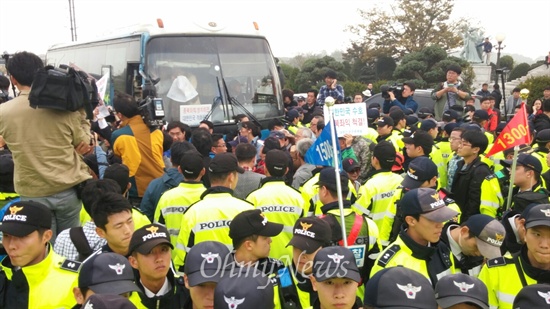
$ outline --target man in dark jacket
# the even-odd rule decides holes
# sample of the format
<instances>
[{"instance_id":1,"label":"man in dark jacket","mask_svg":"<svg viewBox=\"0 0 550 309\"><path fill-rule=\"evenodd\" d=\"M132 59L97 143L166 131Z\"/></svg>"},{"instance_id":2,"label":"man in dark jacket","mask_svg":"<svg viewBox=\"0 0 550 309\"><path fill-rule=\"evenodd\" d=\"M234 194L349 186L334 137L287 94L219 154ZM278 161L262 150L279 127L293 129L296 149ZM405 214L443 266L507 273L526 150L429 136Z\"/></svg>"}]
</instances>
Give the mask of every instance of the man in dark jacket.
<instances>
[{"instance_id":1,"label":"man in dark jacket","mask_svg":"<svg viewBox=\"0 0 550 309\"><path fill-rule=\"evenodd\" d=\"M488 138L480 131L472 130L468 130L461 135L461 142L458 147L457 154L464 159L458 162L456 171L451 188L455 201L459 206L462 212L461 219L461 223L466 221L472 215L480 213L481 183L491 172L487 164L481 162L480 154L484 153L488 145Z\"/></svg>"}]
</instances>

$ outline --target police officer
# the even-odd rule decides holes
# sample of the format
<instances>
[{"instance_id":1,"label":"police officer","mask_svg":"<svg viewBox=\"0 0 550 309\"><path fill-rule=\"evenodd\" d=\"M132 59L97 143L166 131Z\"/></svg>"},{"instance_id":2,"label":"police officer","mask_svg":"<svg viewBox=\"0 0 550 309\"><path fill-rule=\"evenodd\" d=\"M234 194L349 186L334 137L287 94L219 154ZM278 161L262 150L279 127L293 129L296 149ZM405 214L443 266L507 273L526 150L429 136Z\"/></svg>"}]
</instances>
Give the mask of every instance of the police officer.
<instances>
[{"instance_id":1,"label":"police officer","mask_svg":"<svg viewBox=\"0 0 550 309\"><path fill-rule=\"evenodd\" d=\"M482 269L479 277L486 285L489 291L489 303L491 307L507 309L513 308L514 297L523 287L537 283L541 283L550 284L550 204L540 204L528 207L522 215L525 219L524 226L526 230L524 240L524 244L519 252L515 254L490 260L485 265Z\"/></svg>"},{"instance_id":2,"label":"police officer","mask_svg":"<svg viewBox=\"0 0 550 309\"><path fill-rule=\"evenodd\" d=\"M362 302L356 295L358 286L361 282L362 278L356 264L356 260L354 254L348 248L336 246L332 246L321 249L316 255L314 259L313 270L311 277L313 288L318 293L319 297L313 304L312 309L331 308L335 307L357 309L362 308ZM333 305L338 303L338 307Z\"/></svg>"},{"instance_id":3,"label":"police officer","mask_svg":"<svg viewBox=\"0 0 550 309\"><path fill-rule=\"evenodd\" d=\"M292 228L295 222L306 213L305 203L300 192L285 184L284 177L288 170L289 162L287 156L283 151L274 149L267 152L265 160L267 177L261 181L261 187L250 193L246 199L262 212L270 222L279 223L284 225L283 231L278 235L273 237L273 242L271 247L270 256L274 258L279 259L285 256L289 257L293 252L289 249L285 248L292 236Z\"/></svg>"},{"instance_id":4,"label":"police officer","mask_svg":"<svg viewBox=\"0 0 550 309\"><path fill-rule=\"evenodd\" d=\"M436 189L438 174L437 167L433 161L426 157L424 156L413 159L410 163L404 178L394 195L394 199L390 208L388 208L388 213L394 214L391 216L386 216L384 226L391 226L391 232L389 235L389 242L385 244L385 246L394 241L401 230L401 227L404 222L404 218L401 210L399 206L404 194L413 189L420 188L429 188ZM458 222L460 217L460 210L454 201L454 200L448 197L446 191L442 190L438 191L440 198L444 201L446 205L459 213L457 217L452 219L453 222Z\"/></svg>"},{"instance_id":5,"label":"police officer","mask_svg":"<svg viewBox=\"0 0 550 309\"><path fill-rule=\"evenodd\" d=\"M477 214L472 216L460 225L455 224L451 222L445 225L441 236L441 241L447 245L451 250L454 260L455 268L465 274L473 276L478 276L485 258L490 259L502 257L500 249L506 234L504 227L500 222L489 216L481 214Z\"/></svg>"},{"instance_id":6,"label":"police officer","mask_svg":"<svg viewBox=\"0 0 550 309\"><path fill-rule=\"evenodd\" d=\"M344 223L346 230L346 235L342 235L340 212L338 200L336 178L336 172L334 168L330 167L323 170L320 174L318 185L320 189L319 194L320 199L323 204L322 210L324 215L323 219L327 221L331 226L333 243L338 245L343 246L343 237L346 237L348 248L352 250L358 256L357 263L361 273L361 277L363 282L367 281L372 267L381 250L379 242L378 228L373 220L352 210L351 203L347 200L343 200L344 216L345 214ZM340 172L340 181L345 184L348 180L347 174ZM358 296L363 297L363 288L360 288ZM343 195L347 194L347 187L342 187Z\"/></svg>"},{"instance_id":7,"label":"police officer","mask_svg":"<svg viewBox=\"0 0 550 309\"><path fill-rule=\"evenodd\" d=\"M470 308L489 309L488 298L488 289L482 281L475 277L460 273L444 276L438 282L435 288L436 301L441 309L464 308Z\"/></svg>"},{"instance_id":8,"label":"police officer","mask_svg":"<svg viewBox=\"0 0 550 309\"><path fill-rule=\"evenodd\" d=\"M138 287L134 282L134 274L131 266L127 258L119 254L111 252L104 252L92 256L83 263L78 276L78 286L73 289L74 296L78 304L72 309L81 308L88 308L82 305L93 295L104 294L122 295L127 298L133 292L139 291Z\"/></svg>"},{"instance_id":9,"label":"police officer","mask_svg":"<svg viewBox=\"0 0 550 309\"><path fill-rule=\"evenodd\" d=\"M437 309L438 307L434 294L434 291L428 279L418 272L408 268L402 267L390 267L377 272L369 281L366 286L364 300L365 308L404 308L427 309Z\"/></svg>"},{"instance_id":10,"label":"police officer","mask_svg":"<svg viewBox=\"0 0 550 309\"><path fill-rule=\"evenodd\" d=\"M242 272L222 277L215 288L214 295L214 309L223 309L230 308L234 309L241 308L255 308L270 309L279 308L273 301L275 293L273 283L268 277L260 275L262 273L250 272L244 269Z\"/></svg>"},{"instance_id":11,"label":"police officer","mask_svg":"<svg viewBox=\"0 0 550 309\"><path fill-rule=\"evenodd\" d=\"M205 191L201 196L201 200L190 206L184 214L177 240L176 251L174 263L177 269L181 271L183 266L186 253L192 246L200 242L208 240L215 240L223 243L230 247L232 242L228 235L229 229L229 224L236 215L245 210L254 209L250 203L232 196L233 190L237 183L238 177L238 173L244 173L244 169L239 166L237 159L233 153L220 153L213 158L208 168L210 177L211 187Z\"/></svg>"},{"instance_id":12,"label":"police officer","mask_svg":"<svg viewBox=\"0 0 550 309\"><path fill-rule=\"evenodd\" d=\"M382 141L386 141L391 142L397 152L402 151L402 136L399 136L398 130L397 132L396 130L394 135L394 121L391 117L387 116L381 116L376 123L377 125L377 130L378 136L376 139L376 143L380 143Z\"/></svg>"},{"instance_id":13,"label":"police officer","mask_svg":"<svg viewBox=\"0 0 550 309\"><path fill-rule=\"evenodd\" d=\"M370 217L376 224L380 233L380 241L382 245L387 245L391 229L391 223L388 227L384 218L393 216L387 212L391 206L396 189L404 178L390 171L395 161L396 151L390 143L385 141L381 141L373 147L373 155L371 163L376 172L359 190L359 198L353 206L358 211Z\"/></svg>"},{"instance_id":14,"label":"police officer","mask_svg":"<svg viewBox=\"0 0 550 309\"><path fill-rule=\"evenodd\" d=\"M173 247L170 241L169 233L165 226L157 224L150 224L136 230L132 236L130 243L129 258L130 265L136 270L135 275L135 281L141 291L131 294L130 300L137 308L181 308L188 297L188 292L183 288L184 284L183 278L175 276L174 272L171 267L171 251Z\"/></svg>"},{"instance_id":15,"label":"police officer","mask_svg":"<svg viewBox=\"0 0 550 309\"><path fill-rule=\"evenodd\" d=\"M275 284L274 291L274 304L278 308L287 301L295 305L298 303L297 297L284 300L284 293L278 289L279 274L279 270L284 270L284 265L280 260L269 258L272 240L270 238L276 236L282 232L284 226L282 224L270 222L264 214L258 209L242 211L232 221L230 225L229 235L233 242L234 251L232 254L233 269L238 269L252 268L260 271L263 275L274 279Z\"/></svg>"},{"instance_id":16,"label":"police officer","mask_svg":"<svg viewBox=\"0 0 550 309\"><path fill-rule=\"evenodd\" d=\"M202 308L212 308L214 303L214 291L222 276L227 275L226 270L231 257L230 252L226 245L216 241L204 241L192 247L186 256L184 270L184 279L186 288L189 290L190 297L183 308L187 309Z\"/></svg>"},{"instance_id":17,"label":"police officer","mask_svg":"<svg viewBox=\"0 0 550 309\"><path fill-rule=\"evenodd\" d=\"M315 256L322 248L330 245L331 241L331 226L324 220L318 217L306 217L298 220L294 226L293 231L293 236L288 245L292 247L293 251L292 262L286 265L289 272L279 277L287 279L281 281L281 288L289 295L298 294L300 305L298 308L308 308L315 302L318 296L314 290L310 278Z\"/></svg>"},{"instance_id":18,"label":"police officer","mask_svg":"<svg viewBox=\"0 0 550 309\"><path fill-rule=\"evenodd\" d=\"M171 242L175 245L180 230L183 214L188 207L199 200L201 195L206 189L202 183L201 179L205 172L204 165L204 161L201 154L196 151L186 151L178 168L184 179L178 186L167 191L162 195L154 212L154 222L164 224L167 228L170 234Z\"/></svg>"},{"instance_id":19,"label":"police officer","mask_svg":"<svg viewBox=\"0 0 550 309\"><path fill-rule=\"evenodd\" d=\"M404 195L400 204L405 222L403 227L396 241L388 246L379 256L371 272L371 278L379 271L385 268L401 265L419 272L431 281L433 287L441 277L455 272L450 250L447 246L439 241L442 231L443 223L455 217L458 213L446 206L444 201L440 199L437 191L430 188L421 188L411 190Z\"/></svg>"},{"instance_id":20,"label":"police officer","mask_svg":"<svg viewBox=\"0 0 550 309\"><path fill-rule=\"evenodd\" d=\"M437 165L438 171L438 176L439 186L443 188L447 187L447 168L446 164L445 159L440 149L440 147L436 141L439 133L438 128L438 124L432 119L423 120L419 129L421 131L427 132L431 136L434 141L431 152L430 151L429 156L432 160ZM408 140L414 142L414 137L413 137ZM420 135L420 132L415 133Z\"/></svg>"},{"instance_id":21,"label":"police officer","mask_svg":"<svg viewBox=\"0 0 550 309\"><path fill-rule=\"evenodd\" d=\"M536 157L541 163L542 169L542 173L544 173L550 169L546 163L546 157L550 151L550 129L545 129L537 132L535 142L537 146L533 150L532 155Z\"/></svg>"},{"instance_id":22,"label":"police officer","mask_svg":"<svg viewBox=\"0 0 550 309\"><path fill-rule=\"evenodd\" d=\"M65 259L54 252L49 242L52 236L51 223L52 217L51 210L43 204L32 201L18 201L9 207L3 217L0 229L3 234L2 244L8 255L1 260L0 287L0 308L37 308L41 307L56 308L62 307L69 308L76 304L71 290L77 285L77 272L81 263Z\"/></svg>"},{"instance_id":23,"label":"police officer","mask_svg":"<svg viewBox=\"0 0 550 309\"><path fill-rule=\"evenodd\" d=\"M524 210L526 206L532 202L541 203L546 203L550 202L549 197L549 193L543 185L541 176L542 168L540 161L536 159L533 155L524 153L519 155L516 160L516 166L512 200L512 207L520 212ZM505 160L501 163L506 167L511 168L513 160Z\"/></svg>"}]
</instances>

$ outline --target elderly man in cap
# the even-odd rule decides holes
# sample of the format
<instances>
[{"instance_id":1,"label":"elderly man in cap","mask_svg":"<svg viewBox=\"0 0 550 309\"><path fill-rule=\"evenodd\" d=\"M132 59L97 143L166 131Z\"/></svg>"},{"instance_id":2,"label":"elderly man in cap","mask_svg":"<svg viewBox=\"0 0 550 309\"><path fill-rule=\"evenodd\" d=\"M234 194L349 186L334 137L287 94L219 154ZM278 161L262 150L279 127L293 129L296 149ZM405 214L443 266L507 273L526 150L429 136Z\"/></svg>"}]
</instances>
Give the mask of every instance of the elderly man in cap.
<instances>
[{"instance_id":1,"label":"elderly man in cap","mask_svg":"<svg viewBox=\"0 0 550 309\"><path fill-rule=\"evenodd\" d=\"M8 207L2 219L0 230L3 234L2 244L7 254L1 261L0 284L0 308L37 308L42 307L55 308L64 307L69 308L74 305L75 301L71 292L77 281L77 273L80 263L75 261L67 260L53 252L52 247L49 242L52 236L51 223L52 217L51 210L46 206L40 203L32 201L18 201Z\"/></svg>"},{"instance_id":2,"label":"elderly man in cap","mask_svg":"<svg viewBox=\"0 0 550 309\"><path fill-rule=\"evenodd\" d=\"M454 105L459 105L464 106L466 101L471 98L471 96L465 84L459 81L459 77L462 72L460 66L452 64L447 68L446 77L446 81L440 84L437 88L432 91L431 96L435 102L434 113L436 120L440 121L444 111L450 109Z\"/></svg>"},{"instance_id":3,"label":"elderly man in cap","mask_svg":"<svg viewBox=\"0 0 550 309\"><path fill-rule=\"evenodd\" d=\"M186 256L184 271L184 280L186 288L189 290L190 298L183 308L188 309L198 308L196 309L212 308L214 303L214 291L222 276L227 275L228 265L231 261L229 260L230 256L230 252L226 245L216 241L206 241L198 244L192 248Z\"/></svg>"},{"instance_id":4,"label":"elderly man in cap","mask_svg":"<svg viewBox=\"0 0 550 309\"><path fill-rule=\"evenodd\" d=\"M448 246L453 254L456 269L462 271L462 273L478 277L485 258L492 259L502 256L500 248L503 243L506 234L504 226L500 222L489 216L481 214L477 214L472 216L466 221L459 225L452 223L446 224L441 235L441 241Z\"/></svg>"},{"instance_id":5,"label":"elderly man in cap","mask_svg":"<svg viewBox=\"0 0 550 309\"><path fill-rule=\"evenodd\" d=\"M129 297L131 292L136 292L140 290L134 282L134 275L131 265L125 257L116 253L108 252L94 255L83 263L78 276L78 287L73 288L74 297L78 304L84 304L93 294L106 294L121 295L125 297ZM48 286L50 293L53 286ZM55 289L59 288L56 284ZM74 307L79 308L80 306Z\"/></svg>"},{"instance_id":6,"label":"elderly man in cap","mask_svg":"<svg viewBox=\"0 0 550 309\"><path fill-rule=\"evenodd\" d=\"M216 155L212 160L208 169L211 185L201 196L201 200L190 206L184 214L177 240L175 259L174 263L178 270L182 270L186 253L191 247L200 242L210 240L214 240L219 241L225 244L230 248L232 243L229 235L229 225L235 216L241 212L247 210L254 208L250 203L233 197L233 190L236 186L238 179L238 174L244 173L244 169L239 166L237 159L232 153L222 153Z\"/></svg>"},{"instance_id":7,"label":"elderly man in cap","mask_svg":"<svg viewBox=\"0 0 550 309\"><path fill-rule=\"evenodd\" d=\"M346 308L357 309L362 308L362 301L356 295L358 287L362 280L356 261L354 254L350 249L338 246L332 246L321 249L316 255L314 259L313 271L310 276L313 288L317 292L319 297L313 304L313 309L328 308Z\"/></svg>"},{"instance_id":8,"label":"elderly man in cap","mask_svg":"<svg viewBox=\"0 0 550 309\"><path fill-rule=\"evenodd\" d=\"M371 278L382 269L394 266L403 266L417 271L429 279L434 287L441 277L455 272L450 250L447 246L439 241L442 231L444 222L452 219L459 213L446 206L436 190L429 188L418 188L410 191L405 194L400 202L400 206L405 223L395 242L389 245L379 256L371 272Z\"/></svg>"},{"instance_id":9,"label":"elderly man in cap","mask_svg":"<svg viewBox=\"0 0 550 309\"><path fill-rule=\"evenodd\" d=\"M461 273L450 275L444 277L439 280L435 288L436 301L441 309L464 308L489 309L488 298L488 290L484 283L480 280L478 278Z\"/></svg>"},{"instance_id":10,"label":"elderly man in cap","mask_svg":"<svg viewBox=\"0 0 550 309\"><path fill-rule=\"evenodd\" d=\"M366 285L364 299L365 309L384 308L399 308L422 309L437 309L438 307L430 281L418 272L401 266L387 268L382 270L372 277Z\"/></svg>"},{"instance_id":11,"label":"elderly man in cap","mask_svg":"<svg viewBox=\"0 0 550 309\"><path fill-rule=\"evenodd\" d=\"M490 260L484 265L479 277L486 285L489 291L489 303L492 308L499 308L506 309L513 308L514 297L523 287L537 283L541 283L550 284L550 204L531 205L524 211L522 215L525 221L521 223L525 228L526 232L523 240L524 244L521 248L519 253Z\"/></svg>"},{"instance_id":12,"label":"elderly man in cap","mask_svg":"<svg viewBox=\"0 0 550 309\"><path fill-rule=\"evenodd\" d=\"M130 253L129 260L130 264L135 270L135 282L141 290L137 293L133 293L130 298L131 302L140 307L153 308L182 308L185 299L188 295L188 291L183 288L184 283L182 278L176 278L174 272L171 267L171 250L174 248L170 241L170 235L166 227L158 224L151 224L140 228L135 231L130 242Z\"/></svg>"}]
</instances>

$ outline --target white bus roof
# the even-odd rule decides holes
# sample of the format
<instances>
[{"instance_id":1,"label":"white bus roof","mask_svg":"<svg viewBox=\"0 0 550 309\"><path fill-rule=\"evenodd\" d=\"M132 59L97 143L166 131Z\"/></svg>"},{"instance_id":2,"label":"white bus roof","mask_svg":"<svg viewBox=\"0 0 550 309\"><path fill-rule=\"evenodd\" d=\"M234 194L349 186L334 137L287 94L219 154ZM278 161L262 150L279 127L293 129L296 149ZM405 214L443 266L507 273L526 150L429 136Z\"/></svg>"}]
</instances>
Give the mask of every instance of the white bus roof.
<instances>
[{"instance_id":1,"label":"white bus roof","mask_svg":"<svg viewBox=\"0 0 550 309\"><path fill-rule=\"evenodd\" d=\"M258 29L257 23L252 21L245 23L232 22L228 23L214 21L204 22L178 22L176 25L168 27L161 27L158 20L157 25L151 24L138 24L116 29L99 35L97 37L87 40L65 43L54 44L49 48L52 49L89 43L136 36L136 37L144 33L148 33L151 37L167 35L201 35L240 36L255 36L265 38Z\"/></svg>"}]
</instances>

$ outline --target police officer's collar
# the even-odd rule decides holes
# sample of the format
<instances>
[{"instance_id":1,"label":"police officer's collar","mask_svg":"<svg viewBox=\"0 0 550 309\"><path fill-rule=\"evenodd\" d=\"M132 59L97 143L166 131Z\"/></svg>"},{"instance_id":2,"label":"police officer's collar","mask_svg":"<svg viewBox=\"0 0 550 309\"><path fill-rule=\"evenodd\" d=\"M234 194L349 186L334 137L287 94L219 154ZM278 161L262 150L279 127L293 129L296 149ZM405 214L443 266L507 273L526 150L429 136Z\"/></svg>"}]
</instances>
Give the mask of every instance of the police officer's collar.
<instances>
[{"instance_id":1,"label":"police officer's collar","mask_svg":"<svg viewBox=\"0 0 550 309\"><path fill-rule=\"evenodd\" d=\"M221 186L215 186L207 189L201 194L200 199L203 199L206 195L211 194L228 193L231 195L233 195L233 190L227 187Z\"/></svg>"},{"instance_id":2,"label":"police officer's collar","mask_svg":"<svg viewBox=\"0 0 550 309\"><path fill-rule=\"evenodd\" d=\"M332 210L339 209L338 201L334 201L324 205L321 208L322 213L324 214L328 213L328 211ZM351 203L349 200L345 199L344 199L343 203L343 207L346 209L352 208L351 207Z\"/></svg>"},{"instance_id":3,"label":"police officer's collar","mask_svg":"<svg viewBox=\"0 0 550 309\"><path fill-rule=\"evenodd\" d=\"M260 182L260 186L262 186L267 183L270 182L283 182L285 181L284 177L279 177L269 176L271 177L266 177L261 180Z\"/></svg>"},{"instance_id":4,"label":"police officer's collar","mask_svg":"<svg viewBox=\"0 0 550 309\"><path fill-rule=\"evenodd\" d=\"M425 246L421 245L416 242L406 233L406 229L403 228L399 235L402 240L412 252L412 256L418 259L424 260L428 260L436 251L436 246L429 243L429 246Z\"/></svg>"}]
</instances>

